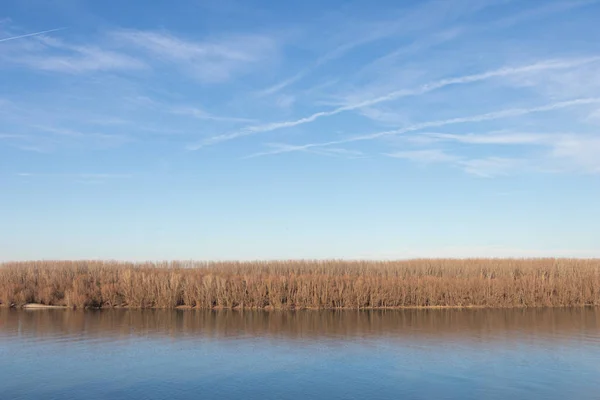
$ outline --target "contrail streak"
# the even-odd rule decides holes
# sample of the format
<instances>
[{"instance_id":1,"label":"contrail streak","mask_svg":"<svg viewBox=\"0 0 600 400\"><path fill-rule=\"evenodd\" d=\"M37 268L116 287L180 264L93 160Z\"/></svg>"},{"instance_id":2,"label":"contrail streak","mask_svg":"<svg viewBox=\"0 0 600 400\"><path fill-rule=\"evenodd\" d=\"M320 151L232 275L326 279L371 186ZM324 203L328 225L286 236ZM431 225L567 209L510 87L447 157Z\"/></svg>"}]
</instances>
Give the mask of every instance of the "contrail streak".
<instances>
[{"instance_id":1,"label":"contrail streak","mask_svg":"<svg viewBox=\"0 0 600 400\"><path fill-rule=\"evenodd\" d=\"M501 119L526 115L534 113L546 112L581 105L600 103L600 98L583 98L560 102L529 108L518 108L508 109L482 114L465 117L461 117L449 119L424 122L412 125L404 128L393 130L378 132L365 135L351 137L335 141L316 143L312 143L301 145L290 145L271 151L257 153L244 157L250 158L296 151L301 151L317 147L324 147L354 142L372 140L387 136L397 135L424 129L464 123L470 123L497 120Z\"/></svg>"},{"instance_id":2,"label":"contrail streak","mask_svg":"<svg viewBox=\"0 0 600 400\"><path fill-rule=\"evenodd\" d=\"M68 29L64 27L60 27L62 28L58 28L32 33L16 36L5 38L0 39L0 42L4 42L17 39L35 36L58 31L66 29Z\"/></svg>"},{"instance_id":3,"label":"contrail streak","mask_svg":"<svg viewBox=\"0 0 600 400\"><path fill-rule=\"evenodd\" d=\"M444 79L428 83L412 89L403 89L391 92L384 95L344 106L331 110L318 112L299 119L246 127L236 132L214 136L200 143L188 146L188 150L197 150L203 147L238 138L264 132L268 132L310 123L320 118L327 117L354 110L405 97L417 96L449 86L465 84L483 81L494 78L510 76L525 73L538 72L547 70L566 69L599 61L599 56L567 60L548 60L528 65L517 67L507 67L476 74Z\"/></svg>"}]
</instances>

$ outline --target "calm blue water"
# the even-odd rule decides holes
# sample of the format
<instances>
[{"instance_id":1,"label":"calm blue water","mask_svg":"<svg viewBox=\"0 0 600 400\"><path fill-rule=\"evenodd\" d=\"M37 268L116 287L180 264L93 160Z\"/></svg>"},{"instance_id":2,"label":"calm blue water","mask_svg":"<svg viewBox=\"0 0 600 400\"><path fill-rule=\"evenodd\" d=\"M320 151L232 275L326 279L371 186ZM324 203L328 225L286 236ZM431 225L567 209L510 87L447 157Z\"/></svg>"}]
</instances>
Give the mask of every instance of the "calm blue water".
<instances>
[{"instance_id":1,"label":"calm blue water","mask_svg":"<svg viewBox=\"0 0 600 400\"><path fill-rule=\"evenodd\" d=\"M600 309L532 310L452 310L364 312L210 312L186 310L176 311L125 311L9 310L0 311L0 399L384 399L600 399Z\"/></svg>"}]
</instances>

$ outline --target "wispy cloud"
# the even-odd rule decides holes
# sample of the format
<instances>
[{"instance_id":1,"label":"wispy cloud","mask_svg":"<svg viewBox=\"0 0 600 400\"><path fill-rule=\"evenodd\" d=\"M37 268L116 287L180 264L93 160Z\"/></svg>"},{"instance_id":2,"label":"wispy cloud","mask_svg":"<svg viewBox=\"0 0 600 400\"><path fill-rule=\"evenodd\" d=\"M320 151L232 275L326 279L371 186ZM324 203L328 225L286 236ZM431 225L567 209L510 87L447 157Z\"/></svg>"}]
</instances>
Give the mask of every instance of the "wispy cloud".
<instances>
[{"instance_id":1,"label":"wispy cloud","mask_svg":"<svg viewBox=\"0 0 600 400\"><path fill-rule=\"evenodd\" d=\"M407 121L407 116L401 112L384 109L380 108L370 107L366 107L359 110L359 114L379 124L387 126L399 126L406 125Z\"/></svg>"},{"instance_id":2,"label":"wispy cloud","mask_svg":"<svg viewBox=\"0 0 600 400\"><path fill-rule=\"evenodd\" d=\"M345 112L355 110L404 97L421 95L452 85L459 85L483 81L494 78L554 69L565 69L588 63L599 61L600 57L590 57L567 60L549 60L518 67L507 67L476 74L450 78L424 84L414 89L407 89L397 90L378 97L366 99L361 101L336 108L332 110L318 112L299 119L246 127L236 132L214 136L200 143L188 146L189 150L197 150L205 146L259 133L268 132L310 123L318 119L331 116Z\"/></svg>"},{"instance_id":3,"label":"wispy cloud","mask_svg":"<svg viewBox=\"0 0 600 400\"><path fill-rule=\"evenodd\" d=\"M507 27L526 21L530 21L539 18L553 14L565 12L574 9L598 3L600 0L569 0L571 1L550 2L539 7L524 10L512 15L505 17L486 25L486 28Z\"/></svg>"},{"instance_id":4,"label":"wispy cloud","mask_svg":"<svg viewBox=\"0 0 600 400\"><path fill-rule=\"evenodd\" d=\"M342 148L336 148L328 147L330 148L314 149L311 151L315 154L323 155L333 157L352 158L350 159L360 158L364 158L365 154L361 151Z\"/></svg>"},{"instance_id":5,"label":"wispy cloud","mask_svg":"<svg viewBox=\"0 0 600 400\"><path fill-rule=\"evenodd\" d=\"M269 150L255 153L242 157L246 159L255 158L265 156L273 155L298 151L308 151L313 146L301 145L279 144L265 144L269 147L273 148L273 150Z\"/></svg>"},{"instance_id":6,"label":"wispy cloud","mask_svg":"<svg viewBox=\"0 0 600 400\"><path fill-rule=\"evenodd\" d=\"M502 145L529 148L534 147L539 149L528 164L527 160L502 157L489 157L470 159L450 153L438 148L392 152L385 155L405 159L420 163L449 163L460 167L467 172L483 176L489 176L516 170L534 165L538 171L555 172L573 171L589 173L600 173L600 136L591 134L557 133L492 132L481 134L467 134L427 133L426 136L440 140L472 145L493 146L496 152L501 151L495 146Z\"/></svg>"},{"instance_id":7,"label":"wispy cloud","mask_svg":"<svg viewBox=\"0 0 600 400\"><path fill-rule=\"evenodd\" d=\"M386 153L385 155L390 157L404 159L420 163L428 164L431 163L437 163L454 162L459 160L460 158L452 154L450 154L440 149L427 149L421 150L398 151L390 153Z\"/></svg>"},{"instance_id":8,"label":"wispy cloud","mask_svg":"<svg viewBox=\"0 0 600 400\"><path fill-rule=\"evenodd\" d=\"M562 168L570 169L574 169L581 172L596 173L600 173L600 136L578 135L571 135L562 137L554 142L549 155L555 159L566 163Z\"/></svg>"},{"instance_id":9,"label":"wispy cloud","mask_svg":"<svg viewBox=\"0 0 600 400\"><path fill-rule=\"evenodd\" d=\"M8 134L0 133L0 139L23 139L27 137L26 135L16 134Z\"/></svg>"},{"instance_id":10,"label":"wispy cloud","mask_svg":"<svg viewBox=\"0 0 600 400\"><path fill-rule=\"evenodd\" d=\"M507 175L513 172L520 172L529 167L527 160L522 159L499 157L486 157L482 158L476 158L456 161L456 164L462 168L465 172L482 177L491 177L503 175Z\"/></svg>"},{"instance_id":11,"label":"wispy cloud","mask_svg":"<svg viewBox=\"0 0 600 400\"><path fill-rule=\"evenodd\" d=\"M170 109L171 113L179 115L185 115L202 120L207 120L227 122L232 122L245 123L256 122L256 120L248 118L235 117L214 115L202 109L193 107L185 106L181 106L179 107L174 107Z\"/></svg>"},{"instance_id":12,"label":"wispy cloud","mask_svg":"<svg viewBox=\"0 0 600 400\"><path fill-rule=\"evenodd\" d=\"M589 114L587 118L588 121L596 121L600 122L600 109L596 109Z\"/></svg>"},{"instance_id":13,"label":"wispy cloud","mask_svg":"<svg viewBox=\"0 0 600 400\"><path fill-rule=\"evenodd\" d=\"M158 69L165 66L177 68L182 72L204 83L217 83L226 81L235 76L249 72L257 66L264 65L275 57L277 50L277 42L268 36L250 34L225 36L219 39L201 40L192 40L180 37L165 31L121 30L111 31L96 37L84 44L80 44L43 35L53 30L30 34L35 40L21 45L4 48L0 56L0 60L21 65L37 70L67 73L81 73L99 71ZM2 41L12 40L22 36L13 36Z\"/></svg>"},{"instance_id":14,"label":"wispy cloud","mask_svg":"<svg viewBox=\"0 0 600 400\"><path fill-rule=\"evenodd\" d=\"M67 29L66 27L60 27L62 28L57 28L48 30L25 34L10 37L4 38L0 38L0 42L5 42L18 39L32 37L59 31Z\"/></svg>"},{"instance_id":15,"label":"wispy cloud","mask_svg":"<svg viewBox=\"0 0 600 400\"><path fill-rule=\"evenodd\" d=\"M143 62L127 55L122 54L93 47L79 47L72 48L76 55L67 57L52 56L46 57L38 57L24 58L23 61L38 69L43 70L72 73L80 73L94 71L121 70L134 70L143 69L147 67Z\"/></svg>"},{"instance_id":16,"label":"wispy cloud","mask_svg":"<svg viewBox=\"0 0 600 400\"><path fill-rule=\"evenodd\" d=\"M274 149L273 150L257 153L242 158L245 159L254 158L272 154L276 154L281 152L298 151L331 157L352 158L363 158L365 154L361 151L342 148L335 148L331 147L327 148L318 148L314 149L306 148L301 148L297 146L279 143L267 143L266 146Z\"/></svg>"},{"instance_id":17,"label":"wispy cloud","mask_svg":"<svg viewBox=\"0 0 600 400\"><path fill-rule=\"evenodd\" d=\"M56 135L69 137L73 137L75 138L85 136L85 134L80 131L71 129L43 125L37 124L33 124L29 126L36 131L42 131L51 133Z\"/></svg>"},{"instance_id":18,"label":"wispy cloud","mask_svg":"<svg viewBox=\"0 0 600 400\"><path fill-rule=\"evenodd\" d=\"M413 54L448 42L459 38L466 29L455 27L455 28L444 30L430 35L424 38L419 38L408 44L400 46L394 50L368 63L359 70L355 75L362 76L369 74L377 74L386 71L396 61L401 57Z\"/></svg>"},{"instance_id":19,"label":"wispy cloud","mask_svg":"<svg viewBox=\"0 0 600 400\"><path fill-rule=\"evenodd\" d=\"M147 68L146 64L142 61L129 55L117 51L109 50L93 45L77 45L55 38L41 36L35 38L35 43L29 43L25 46L17 46L9 48L0 55L0 59L10 63L22 65L35 70L76 74L99 71L132 70L137 70Z\"/></svg>"},{"instance_id":20,"label":"wispy cloud","mask_svg":"<svg viewBox=\"0 0 600 400\"><path fill-rule=\"evenodd\" d=\"M296 101L296 97L292 95L287 95L283 94L278 96L275 99L275 105L280 108L283 109L287 109L291 108Z\"/></svg>"},{"instance_id":21,"label":"wispy cloud","mask_svg":"<svg viewBox=\"0 0 600 400\"><path fill-rule=\"evenodd\" d=\"M171 105L170 103L145 96L139 96L125 99L125 101L134 106L159 112L169 113L174 115L187 116L197 119L202 120L225 122L246 123L251 123L256 122L256 119L224 115L216 115L195 104L185 104Z\"/></svg>"},{"instance_id":22,"label":"wispy cloud","mask_svg":"<svg viewBox=\"0 0 600 400\"><path fill-rule=\"evenodd\" d=\"M451 141L468 144L495 145L516 145L539 144L553 143L555 139L564 136L560 134L545 134L525 132L512 132L500 131L476 134L472 133L462 134L440 133L428 133L422 134L433 141Z\"/></svg>"},{"instance_id":23,"label":"wispy cloud","mask_svg":"<svg viewBox=\"0 0 600 400\"><path fill-rule=\"evenodd\" d=\"M419 56L429 49L460 39L464 39L468 41L469 37L477 37L492 34L492 31L501 30L519 24L523 24L544 17L597 3L600 0L584 0L580 1L572 1L552 2L531 8L520 10L507 16L494 20L482 23L460 24L456 23L437 29L429 29L430 33L420 35L407 44L403 44L391 51L377 58L358 69L353 75L353 79L373 77L378 82L382 76L388 77L394 75L394 71L400 67L397 61L402 60L402 66L411 63L412 59L405 56L417 54ZM501 1L496 4L488 3L487 6L502 5L511 1ZM417 69L420 73L429 70L430 66ZM365 86L355 89L360 93L365 93ZM402 68L402 75L406 75L406 70ZM389 85L389 81L382 84Z\"/></svg>"},{"instance_id":24,"label":"wispy cloud","mask_svg":"<svg viewBox=\"0 0 600 400\"><path fill-rule=\"evenodd\" d=\"M482 177L492 177L500 175L504 175L516 170L521 170L528 164L525 160L510 158L497 157L467 158L452 154L440 149L428 149L424 150L399 151L383 154L389 157L398 158L422 164L434 164L436 163L449 164L459 168L468 173Z\"/></svg>"},{"instance_id":25,"label":"wispy cloud","mask_svg":"<svg viewBox=\"0 0 600 400\"><path fill-rule=\"evenodd\" d=\"M294 83L299 80L307 74L310 70L305 70L298 73L293 76L282 81L272 86L257 92L257 96L261 97L271 95L277 93L283 89Z\"/></svg>"},{"instance_id":26,"label":"wispy cloud","mask_svg":"<svg viewBox=\"0 0 600 400\"><path fill-rule=\"evenodd\" d=\"M250 68L270 60L277 50L277 43L271 38L260 35L246 35L230 36L217 40L196 41L182 38L164 31L120 30L110 33L111 37L123 45L135 50L141 51L152 57L157 61L171 64L180 67L184 72L205 83L217 83L227 81L235 75L248 72Z\"/></svg>"},{"instance_id":27,"label":"wispy cloud","mask_svg":"<svg viewBox=\"0 0 600 400\"><path fill-rule=\"evenodd\" d=\"M303 69L291 76L269 87L258 92L258 96L272 95L297 82L327 63L339 59L356 49L397 35L413 33L417 31L435 29L440 25L451 22L464 16L477 13L483 9L503 3L505 0L493 0L476 4L471 2L455 1L441 1L422 2L416 7L393 11L394 18L374 21L348 21L349 31L342 34L346 36L342 42L323 54ZM396 54L389 54L390 58L416 51L429 47L444 41L453 39L458 30L453 28L452 33L446 31L432 36L425 41L418 41L409 46L404 46L396 51Z\"/></svg>"},{"instance_id":28,"label":"wispy cloud","mask_svg":"<svg viewBox=\"0 0 600 400\"><path fill-rule=\"evenodd\" d=\"M129 135L112 131L108 133L71 128L60 125L26 124L24 121L18 128L17 133L0 134L0 139L6 141L9 146L24 151L43 153L51 153L57 150L66 149L105 149L118 147L136 140L135 138Z\"/></svg>"},{"instance_id":29,"label":"wispy cloud","mask_svg":"<svg viewBox=\"0 0 600 400\"><path fill-rule=\"evenodd\" d=\"M36 143L35 137L31 136L32 135L3 133L4 134L0 134L0 141L1 141L11 147L24 151L42 153L48 153L49 151L47 146Z\"/></svg>"},{"instance_id":30,"label":"wispy cloud","mask_svg":"<svg viewBox=\"0 0 600 400\"><path fill-rule=\"evenodd\" d=\"M316 59L313 63L303 69L295 74L271 86L259 91L256 93L258 97L262 97L275 94L304 78L306 76L310 74L322 65L340 57L354 48L374 40L381 38L380 34L372 37L364 37L363 39L350 42L339 46Z\"/></svg>"},{"instance_id":31,"label":"wispy cloud","mask_svg":"<svg viewBox=\"0 0 600 400\"><path fill-rule=\"evenodd\" d=\"M365 141L417 131L430 128L434 128L457 124L481 122L528 115L528 114L545 112L562 109L570 107L600 103L600 96L593 98L584 98L554 103L536 107L526 108L518 108L508 109L482 114L470 116L424 122L405 127L400 129L384 131L333 141L292 146L268 153L269 154L277 154L287 152L303 150L316 147L323 147L361 141Z\"/></svg>"}]
</instances>

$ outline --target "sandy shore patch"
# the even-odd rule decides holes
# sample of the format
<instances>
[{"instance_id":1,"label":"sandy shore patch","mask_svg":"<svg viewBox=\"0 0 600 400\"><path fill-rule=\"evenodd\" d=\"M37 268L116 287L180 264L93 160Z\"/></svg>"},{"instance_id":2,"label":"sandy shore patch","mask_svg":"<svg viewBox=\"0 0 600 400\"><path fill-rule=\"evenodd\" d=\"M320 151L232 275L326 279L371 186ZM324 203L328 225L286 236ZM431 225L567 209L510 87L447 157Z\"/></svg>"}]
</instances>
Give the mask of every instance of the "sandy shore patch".
<instances>
[{"instance_id":1,"label":"sandy shore patch","mask_svg":"<svg viewBox=\"0 0 600 400\"><path fill-rule=\"evenodd\" d=\"M27 304L23 305L23 308L26 309L62 309L67 308L66 306L46 305L42 304L30 303L31 304Z\"/></svg>"}]
</instances>

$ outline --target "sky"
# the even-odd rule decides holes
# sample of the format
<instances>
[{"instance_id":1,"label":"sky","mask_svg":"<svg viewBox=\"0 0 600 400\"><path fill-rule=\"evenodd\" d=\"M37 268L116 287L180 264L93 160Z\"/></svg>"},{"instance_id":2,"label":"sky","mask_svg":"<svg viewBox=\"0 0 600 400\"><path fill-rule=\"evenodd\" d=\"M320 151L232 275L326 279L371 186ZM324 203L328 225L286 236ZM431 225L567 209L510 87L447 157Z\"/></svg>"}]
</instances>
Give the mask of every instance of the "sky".
<instances>
[{"instance_id":1,"label":"sky","mask_svg":"<svg viewBox=\"0 0 600 400\"><path fill-rule=\"evenodd\" d=\"M209 0L151 1L1 0L0 15L0 260L50 259L197 260L330 258L391 259L426 257L600 257L600 0L519 0L341 1Z\"/></svg>"}]
</instances>

